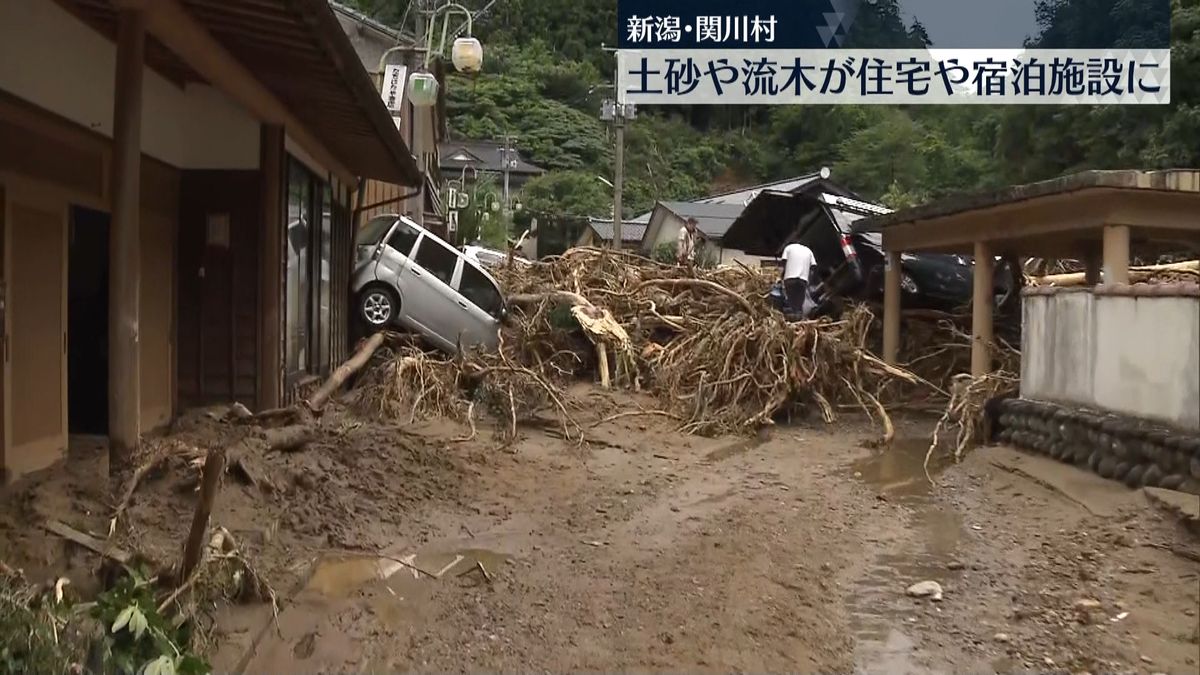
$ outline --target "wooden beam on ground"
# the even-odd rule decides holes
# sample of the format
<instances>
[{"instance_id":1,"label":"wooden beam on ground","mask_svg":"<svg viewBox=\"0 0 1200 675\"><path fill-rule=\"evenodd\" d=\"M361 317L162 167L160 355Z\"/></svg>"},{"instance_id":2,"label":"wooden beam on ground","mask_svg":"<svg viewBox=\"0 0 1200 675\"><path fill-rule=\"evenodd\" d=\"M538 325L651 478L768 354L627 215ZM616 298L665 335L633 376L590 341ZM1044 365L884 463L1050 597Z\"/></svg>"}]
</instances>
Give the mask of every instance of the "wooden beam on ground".
<instances>
[{"instance_id":1,"label":"wooden beam on ground","mask_svg":"<svg viewBox=\"0 0 1200 675\"><path fill-rule=\"evenodd\" d=\"M110 234L110 273L108 406L110 475L116 475L130 464L140 439L140 366L139 331L140 309L140 209L142 104L146 21L144 11L123 8L118 14L118 31L114 93L114 133L111 175L113 180L112 215Z\"/></svg>"},{"instance_id":2,"label":"wooden beam on ground","mask_svg":"<svg viewBox=\"0 0 1200 675\"><path fill-rule=\"evenodd\" d=\"M991 248L986 242L977 242L975 246L972 315L972 327L971 374L976 377L987 374L992 370L993 316L994 294L994 263Z\"/></svg>"},{"instance_id":3,"label":"wooden beam on ground","mask_svg":"<svg viewBox=\"0 0 1200 675\"><path fill-rule=\"evenodd\" d=\"M354 174L326 148L313 132L309 129L240 62L194 18L178 0L156 0L147 5L145 14L149 31L163 44L178 55L199 74L265 123L283 126L294 139L319 162L332 172L345 184L354 184Z\"/></svg>"},{"instance_id":4,"label":"wooden beam on ground","mask_svg":"<svg viewBox=\"0 0 1200 675\"><path fill-rule=\"evenodd\" d=\"M888 251L886 255L885 272L883 324L884 322L883 345L883 356L886 363L893 365L898 364L900 343L901 307L901 254L897 251Z\"/></svg>"},{"instance_id":5,"label":"wooden beam on ground","mask_svg":"<svg viewBox=\"0 0 1200 675\"><path fill-rule=\"evenodd\" d=\"M128 552L105 541L79 531L59 521L51 520L44 524L45 529L50 532L123 565L127 564L131 561L133 556Z\"/></svg>"}]
</instances>

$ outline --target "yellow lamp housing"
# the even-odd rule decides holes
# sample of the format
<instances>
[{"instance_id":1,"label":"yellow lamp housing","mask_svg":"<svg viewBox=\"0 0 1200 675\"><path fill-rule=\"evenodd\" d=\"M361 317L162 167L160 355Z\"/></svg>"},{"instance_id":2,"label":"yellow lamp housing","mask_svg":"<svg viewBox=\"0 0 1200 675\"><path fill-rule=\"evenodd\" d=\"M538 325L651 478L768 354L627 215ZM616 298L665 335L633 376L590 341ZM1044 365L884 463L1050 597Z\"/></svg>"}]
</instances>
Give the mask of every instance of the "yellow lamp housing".
<instances>
[{"instance_id":1,"label":"yellow lamp housing","mask_svg":"<svg viewBox=\"0 0 1200 675\"><path fill-rule=\"evenodd\" d=\"M475 74L481 72L483 59L483 49L481 43L475 37L460 37L454 41L452 48L452 63L459 72L466 74Z\"/></svg>"}]
</instances>

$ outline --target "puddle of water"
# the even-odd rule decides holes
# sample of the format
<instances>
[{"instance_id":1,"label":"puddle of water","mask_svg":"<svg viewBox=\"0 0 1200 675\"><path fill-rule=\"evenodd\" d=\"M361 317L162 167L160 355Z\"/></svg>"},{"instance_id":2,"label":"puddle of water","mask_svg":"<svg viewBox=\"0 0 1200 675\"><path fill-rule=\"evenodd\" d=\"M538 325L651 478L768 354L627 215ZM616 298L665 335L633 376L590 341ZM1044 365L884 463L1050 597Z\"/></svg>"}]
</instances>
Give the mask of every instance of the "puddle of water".
<instances>
[{"instance_id":1,"label":"puddle of water","mask_svg":"<svg viewBox=\"0 0 1200 675\"><path fill-rule=\"evenodd\" d=\"M463 549L450 552L433 552L393 557L360 556L332 558L319 561L304 590L317 593L328 598L345 598L365 587L383 582L394 592L398 583L406 581L417 582L447 580L482 566L490 575L494 575L508 559L507 555L484 549Z\"/></svg>"},{"instance_id":2,"label":"puddle of water","mask_svg":"<svg viewBox=\"0 0 1200 675\"><path fill-rule=\"evenodd\" d=\"M755 437L737 441L722 446L708 453L705 457L705 461L712 462L722 461L733 457L737 455L746 453L762 445L767 440L765 436L760 435Z\"/></svg>"},{"instance_id":3,"label":"puddle of water","mask_svg":"<svg viewBox=\"0 0 1200 675\"><path fill-rule=\"evenodd\" d=\"M930 609L927 601L915 601L904 594L908 586L919 581L934 580L944 585L957 573L949 570L949 564L957 559L962 523L957 512L944 510L933 500L924 464L929 441L922 438L897 439L889 448L854 463L849 470L854 476L890 499L907 507L909 511L908 526L915 536L905 539L900 550L878 554L868 564L864 575L856 581L850 609L852 630L856 639L856 671L869 673L923 672L912 661L915 645L902 629L907 621ZM928 467L930 476L935 476L950 464L944 459L935 456Z\"/></svg>"}]
</instances>

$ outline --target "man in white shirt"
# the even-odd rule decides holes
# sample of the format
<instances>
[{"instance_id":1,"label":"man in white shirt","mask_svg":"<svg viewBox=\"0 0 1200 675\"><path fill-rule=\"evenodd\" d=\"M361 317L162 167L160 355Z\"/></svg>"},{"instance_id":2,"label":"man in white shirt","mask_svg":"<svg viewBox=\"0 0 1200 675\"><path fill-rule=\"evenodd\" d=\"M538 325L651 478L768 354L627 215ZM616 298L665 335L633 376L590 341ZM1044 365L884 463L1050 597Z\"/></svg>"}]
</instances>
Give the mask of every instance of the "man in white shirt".
<instances>
[{"instance_id":1,"label":"man in white shirt","mask_svg":"<svg viewBox=\"0 0 1200 675\"><path fill-rule=\"evenodd\" d=\"M799 315L803 315L804 307L811 270L815 263L815 257L811 249L797 242L792 242L783 249L781 256L782 262L782 276L784 295L789 312Z\"/></svg>"},{"instance_id":2,"label":"man in white shirt","mask_svg":"<svg viewBox=\"0 0 1200 675\"><path fill-rule=\"evenodd\" d=\"M679 231L677 243L677 263L691 268L694 264L695 259L696 237L696 230L697 222L695 218L689 217Z\"/></svg>"}]
</instances>

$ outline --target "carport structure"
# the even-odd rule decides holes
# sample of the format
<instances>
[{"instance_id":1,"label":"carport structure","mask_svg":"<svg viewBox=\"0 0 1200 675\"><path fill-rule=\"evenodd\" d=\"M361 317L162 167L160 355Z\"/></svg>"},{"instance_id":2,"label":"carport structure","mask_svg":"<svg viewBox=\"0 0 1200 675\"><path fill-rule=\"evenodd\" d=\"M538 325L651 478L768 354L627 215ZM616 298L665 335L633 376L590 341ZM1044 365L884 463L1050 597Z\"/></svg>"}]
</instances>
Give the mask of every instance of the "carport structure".
<instances>
[{"instance_id":1,"label":"carport structure","mask_svg":"<svg viewBox=\"0 0 1200 675\"><path fill-rule=\"evenodd\" d=\"M1147 257L1163 251L1200 248L1200 171L1190 169L1148 172L1132 170L1084 172L1052 180L976 194L964 195L859 221L856 229L881 231L886 255L884 323L884 360L897 363L900 341L901 258L902 253L935 252L973 255L975 260L972 311L972 375L979 376L992 370L994 257L998 256L1069 258L1085 260L1088 284L1127 285L1132 251Z\"/></svg>"}]
</instances>

